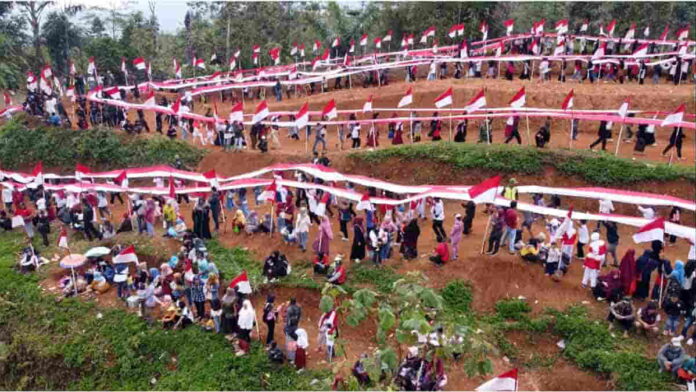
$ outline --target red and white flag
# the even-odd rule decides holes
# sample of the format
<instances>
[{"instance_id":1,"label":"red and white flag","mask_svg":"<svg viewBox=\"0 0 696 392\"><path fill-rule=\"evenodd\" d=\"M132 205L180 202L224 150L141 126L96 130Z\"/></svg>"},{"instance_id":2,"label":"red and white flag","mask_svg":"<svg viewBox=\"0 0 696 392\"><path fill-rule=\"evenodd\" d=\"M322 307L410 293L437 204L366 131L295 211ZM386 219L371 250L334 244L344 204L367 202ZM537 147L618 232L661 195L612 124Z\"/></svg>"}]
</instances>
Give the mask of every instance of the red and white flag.
<instances>
[{"instance_id":1,"label":"red and white flag","mask_svg":"<svg viewBox=\"0 0 696 392\"><path fill-rule=\"evenodd\" d=\"M299 45L299 47L300 57L304 58L305 56L305 44L303 43Z\"/></svg>"},{"instance_id":2,"label":"red and white flag","mask_svg":"<svg viewBox=\"0 0 696 392\"><path fill-rule=\"evenodd\" d=\"M468 58L468 46L466 42L467 41L462 41L460 46L459 53L459 57L462 58Z\"/></svg>"},{"instance_id":3,"label":"red and white flag","mask_svg":"<svg viewBox=\"0 0 696 392\"><path fill-rule=\"evenodd\" d=\"M312 52L317 52L321 47L321 42L317 40L315 40L313 44Z\"/></svg>"},{"instance_id":4,"label":"red and white flag","mask_svg":"<svg viewBox=\"0 0 696 392\"><path fill-rule=\"evenodd\" d=\"M320 65L320 61L319 57L315 57L312 61L311 63L311 67L313 71Z\"/></svg>"},{"instance_id":5,"label":"red and white flag","mask_svg":"<svg viewBox=\"0 0 696 392\"><path fill-rule=\"evenodd\" d=\"M480 109L485 107L487 103L486 102L485 93L482 87L477 94L468 102L466 108L467 112L472 112Z\"/></svg>"},{"instance_id":6,"label":"red and white flag","mask_svg":"<svg viewBox=\"0 0 696 392\"><path fill-rule=\"evenodd\" d=\"M325 216L326 212L326 207L330 200L330 193L326 191L322 193L322 196L320 200L315 209L314 213L318 216Z\"/></svg>"},{"instance_id":7,"label":"red and white flag","mask_svg":"<svg viewBox=\"0 0 696 392\"><path fill-rule=\"evenodd\" d=\"M615 29L616 25L616 21L614 18L607 26L607 34L611 37L613 36Z\"/></svg>"},{"instance_id":8,"label":"red and white flag","mask_svg":"<svg viewBox=\"0 0 696 392\"><path fill-rule=\"evenodd\" d=\"M252 53L260 53L260 46L258 45L253 45L252 48Z\"/></svg>"},{"instance_id":9,"label":"red and white flag","mask_svg":"<svg viewBox=\"0 0 696 392\"><path fill-rule=\"evenodd\" d=\"M12 103L10 94L6 91L4 91L3 94L4 98L4 102L5 106L11 106Z\"/></svg>"},{"instance_id":10,"label":"red and white flag","mask_svg":"<svg viewBox=\"0 0 696 392\"><path fill-rule=\"evenodd\" d=\"M309 118L309 113L308 104L309 103L305 102L296 115L295 125L298 129L302 129L303 128L307 125Z\"/></svg>"},{"instance_id":11,"label":"red and white flag","mask_svg":"<svg viewBox=\"0 0 696 392\"><path fill-rule=\"evenodd\" d=\"M180 110L181 104L181 97L179 96L171 106L170 110L172 111L172 114L177 115L178 115Z\"/></svg>"},{"instance_id":12,"label":"red and white flag","mask_svg":"<svg viewBox=\"0 0 696 392\"><path fill-rule=\"evenodd\" d=\"M127 66L126 63L126 58L124 57L122 57L121 62L121 71L127 79L129 73L128 72Z\"/></svg>"},{"instance_id":13,"label":"red and white flag","mask_svg":"<svg viewBox=\"0 0 696 392\"><path fill-rule=\"evenodd\" d=\"M31 174L34 179L34 183L39 184L43 184L43 166L42 161L39 161L34 167Z\"/></svg>"},{"instance_id":14,"label":"red and white flag","mask_svg":"<svg viewBox=\"0 0 696 392\"><path fill-rule=\"evenodd\" d=\"M203 177L208 181L211 187L219 188L219 181L216 173L214 169L208 171L203 173Z\"/></svg>"},{"instance_id":15,"label":"red and white flag","mask_svg":"<svg viewBox=\"0 0 696 392\"><path fill-rule=\"evenodd\" d=\"M298 50L298 45L295 41L290 51L290 55L293 56L297 54L298 54L299 48Z\"/></svg>"},{"instance_id":16,"label":"red and white flag","mask_svg":"<svg viewBox=\"0 0 696 392\"><path fill-rule=\"evenodd\" d=\"M486 382L475 389L477 391L512 392L516 392L518 387L518 369L513 369L494 378Z\"/></svg>"},{"instance_id":17,"label":"red and white flag","mask_svg":"<svg viewBox=\"0 0 696 392\"><path fill-rule=\"evenodd\" d=\"M538 41L535 39L533 39L532 42L531 50L534 55L539 55L540 53L540 47Z\"/></svg>"},{"instance_id":18,"label":"red and white flag","mask_svg":"<svg viewBox=\"0 0 696 392\"><path fill-rule=\"evenodd\" d=\"M152 79L152 71L151 62L148 62L146 66L146 75L151 82Z\"/></svg>"},{"instance_id":19,"label":"red and white flag","mask_svg":"<svg viewBox=\"0 0 696 392\"><path fill-rule=\"evenodd\" d=\"M77 72L76 69L75 63L71 61L69 61L69 75L72 76L76 75Z\"/></svg>"},{"instance_id":20,"label":"red and white flag","mask_svg":"<svg viewBox=\"0 0 696 392\"><path fill-rule=\"evenodd\" d=\"M114 183L122 187L127 188L128 186L129 181L127 176L127 172L128 171L124 170L114 179Z\"/></svg>"},{"instance_id":21,"label":"red and white flag","mask_svg":"<svg viewBox=\"0 0 696 392\"><path fill-rule=\"evenodd\" d=\"M92 172L91 171L88 167L80 164L76 164L75 171L75 176L77 180L77 181L81 181L83 176Z\"/></svg>"},{"instance_id":22,"label":"red and white flag","mask_svg":"<svg viewBox=\"0 0 696 392\"><path fill-rule=\"evenodd\" d=\"M241 54L241 49L239 48L234 52L233 56L237 58L239 58Z\"/></svg>"},{"instance_id":23,"label":"red and white flag","mask_svg":"<svg viewBox=\"0 0 696 392\"><path fill-rule=\"evenodd\" d=\"M336 47L340 46L340 39L339 37L335 37L332 42L331 46L332 48L336 48Z\"/></svg>"},{"instance_id":24,"label":"red and white flag","mask_svg":"<svg viewBox=\"0 0 696 392\"><path fill-rule=\"evenodd\" d=\"M532 34L537 35L538 35L542 34L544 30L545 20L546 19L543 19L539 21L533 23L532 32Z\"/></svg>"},{"instance_id":25,"label":"red and white flag","mask_svg":"<svg viewBox=\"0 0 696 392\"><path fill-rule=\"evenodd\" d=\"M500 174L485 180L482 182L469 188L468 190L469 198L476 203L492 203L497 198L498 194L498 188L500 184L501 178Z\"/></svg>"},{"instance_id":26,"label":"red and white flag","mask_svg":"<svg viewBox=\"0 0 696 392\"><path fill-rule=\"evenodd\" d=\"M325 118L329 120L333 119L337 117L337 109L336 104L334 99L331 99L325 106L322 111L322 118Z\"/></svg>"},{"instance_id":27,"label":"red and white flag","mask_svg":"<svg viewBox=\"0 0 696 392\"><path fill-rule=\"evenodd\" d=\"M372 112L372 101L373 97L374 96L370 95L365 103L364 103L362 111L365 112Z\"/></svg>"},{"instance_id":28,"label":"red and white flag","mask_svg":"<svg viewBox=\"0 0 696 392\"><path fill-rule=\"evenodd\" d=\"M121 99L121 95L119 90L117 86L112 86L114 87L110 87L103 89L103 93L110 97L110 98L119 100Z\"/></svg>"},{"instance_id":29,"label":"red and white flag","mask_svg":"<svg viewBox=\"0 0 696 392\"><path fill-rule=\"evenodd\" d=\"M46 79L42 74L40 77L39 84L39 89L47 95L51 95L53 91L51 85L50 80Z\"/></svg>"},{"instance_id":30,"label":"red and white flag","mask_svg":"<svg viewBox=\"0 0 696 392\"><path fill-rule=\"evenodd\" d=\"M562 222L553 234L550 239L550 243L554 243L560 238L562 238L564 234L571 232L573 225L572 216L573 210L573 206L570 206L567 214L564 218Z\"/></svg>"},{"instance_id":31,"label":"red and white flag","mask_svg":"<svg viewBox=\"0 0 696 392\"><path fill-rule=\"evenodd\" d=\"M51 67L49 65L45 65L42 69L41 74L44 78L49 79L53 76Z\"/></svg>"},{"instance_id":32,"label":"red and white flag","mask_svg":"<svg viewBox=\"0 0 696 392\"><path fill-rule=\"evenodd\" d=\"M688 37L690 27L688 26L677 30L676 34L677 40L682 41L682 40L686 40Z\"/></svg>"},{"instance_id":33,"label":"red and white flag","mask_svg":"<svg viewBox=\"0 0 696 392\"><path fill-rule=\"evenodd\" d=\"M356 209L360 211L363 210L373 210L373 206L371 202L370 201L370 196L367 194L363 194L360 201L356 204Z\"/></svg>"},{"instance_id":34,"label":"red and white flag","mask_svg":"<svg viewBox=\"0 0 696 392\"><path fill-rule=\"evenodd\" d=\"M502 56L502 55L504 51L504 42L500 40L496 46L495 52L495 56L498 57Z\"/></svg>"},{"instance_id":35,"label":"red and white flag","mask_svg":"<svg viewBox=\"0 0 696 392\"><path fill-rule=\"evenodd\" d=\"M380 37L375 37L373 40L373 42L375 46L375 48L380 49L381 49L382 38Z\"/></svg>"},{"instance_id":36,"label":"red and white flag","mask_svg":"<svg viewBox=\"0 0 696 392\"><path fill-rule=\"evenodd\" d=\"M133 245L131 245L124 249L117 255L113 259L113 264L123 264L132 262L134 263L138 263L138 258L135 252L135 249Z\"/></svg>"},{"instance_id":37,"label":"red and white flag","mask_svg":"<svg viewBox=\"0 0 696 392\"><path fill-rule=\"evenodd\" d=\"M633 40L635 36L636 27L636 23L632 23L629 29L628 29L624 38L626 40Z\"/></svg>"},{"instance_id":38,"label":"red and white flag","mask_svg":"<svg viewBox=\"0 0 696 392\"><path fill-rule=\"evenodd\" d=\"M650 34L650 27L648 24L644 29L643 33L644 37L644 38L648 38Z\"/></svg>"},{"instance_id":39,"label":"red and white flag","mask_svg":"<svg viewBox=\"0 0 696 392\"><path fill-rule=\"evenodd\" d=\"M368 42L368 34L362 34L362 35L359 41L359 45L362 46L366 46Z\"/></svg>"},{"instance_id":40,"label":"red and white flag","mask_svg":"<svg viewBox=\"0 0 696 392\"><path fill-rule=\"evenodd\" d=\"M176 78L182 78L181 67L176 58L173 58L173 68L174 74Z\"/></svg>"},{"instance_id":41,"label":"red and white flag","mask_svg":"<svg viewBox=\"0 0 696 392\"><path fill-rule=\"evenodd\" d=\"M257 53L252 53L252 61L254 65L258 65L259 54Z\"/></svg>"},{"instance_id":42,"label":"red and white flag","mask_svg":"<svg viewBox=\"0 0 696 392\"><path fill-rule=\"evenodd\" d=\"M58 238L57 244L59 248L69 249L68 236L67 229L64 227L62 227L60 232Z\"/></svg>"},{"instance_id":43,"label":"red and white flag","mask_svg":"<svg viewBox=\"0 0 696 392\"><path fill-rule=\"evenodd\" d=\"M132 62L134 67L139 70L145 70L146 66L146 64L145 60L141 57L137 57Z\"/></svg>"},{"instance_id":44,"label":"red and white flag","mask_svg":"<svg viewBox=\"0 0 696 392\"><path fill-rule=\"evenodd\" d=\"M455 38L455 36L459 36L463 35L465 26L464 24L456 24L452 26L448 32L448 36L451 38Z\"/></svg>"},{"instance_id":45,"label":"red and white flag","mask_svg":"<svg viewBox=\"0 0 696 392\"><path fill-rule=\"evenodd\" d=\"M205 64L204 59L200 58L199 59L195 59L195 65L197 68L205 70L206 68Z\"/></svg>"},{"instance_id":46,"label":"red and white flag","mask_svg":"<svg viewBox=\"0 0 696 392\"><path fill-rule=\"evenodd\" d=\"M405 94L400 100L398 104L399 109L400 108L411 104L413 100L412 87L409 87Z\"/></svg>"},{"instance_id":47,"label":"red and white flag","mask_svg":"<svg viewBox=\"0 0 696 392\"><path fill-rule=\"evenodd\" d=\"M275 65L278 65L280 62L280 52L281 48L280 47L276 47L269 50L269 55L274 62Z\"/></svg>"},{"instance_id":48,"label":"red and white flag","mask_svg":"<svg viewBox=\"0 0 696 392\"><path fill-rule=\"evenodd\" d=\"M407 41L408 45L414 45L414 34L412 33L407 36Z\"/></svg>"},{"instance_id":49,"label":"red and white flag","mask_svg":"<svg viewBox=\"0 0 696 392\"><path fill-rule=\"evenodd\" d=\"M555 29L558 34L564 34L568 32L568 26L569 24L568 19L564 19L557 21L555 25Z\"/></svg>"},{"instance_id":50,"label":"red and white flag","mask_svg":"<svg viewBox=\"0 0 696 392\"><path fill-rule=\"evenodd\" d=\"M562 103L562 110L568 110L573 108L574 100L574 91L572 88L570 91L564 99Z\"/></svg>"},{"instance_id":51,"label":"red and white flag","mask_svg":"<svg viewBox=\"0 0 696 392\"><path fill-rule=\"evenodd\" d=\"M647 55L649 44L647 43L645 43L641 45L633 52L633 56L642 57Z\"/></svg>"},{"instance_id":52,"label":"red and white flag","mask_svg":"<svg viewBox=\"0 0 696 392\"><path fill-rule=\"evenodd\" d=\"M603 42L595 51L593 55L592 56L592 60L597 59L605 56L607 43L605 42Z\"/></svg>"},{"instance_id":53,"label":"red and white flag","mask_svg":"<svg viewBox=\"0 0 696 392\"><path fill-rule=\"evenodd\" d=\"M664 218L658 218L654 220L643 226L633 235L633 239L635 243L639 243L650 242L657 240L662 242L664 241L665 223Z\"/></svg>"},{"instance_id":54,"label":"red and white flag","mask_svg":"<svg viewBox=\"0 0 696 392\"><path fill-rule=\"evenodd\" d=\"M686 106L683 102L676 110L666 116L664 120L662 121L661 126L663 127L680 124L682 122L685 111Z\"/></svg>"},{"instance_id":55,"label":"red and white flag","mask_svg":"<svg viewBox=\"0 0 696 392\"><path fill-rule=\"evenodd\" d=\"M506 35L508 35L508 36L512 33L514 26L514 19L508 19L503 22L503 24L506 29Z\"/></svg>"},{"instance_id":56,"label":"red and white flag","mask_svg":"<svg viewBox=\"0 0 696 392\"><path fill-rule=\"evenodd\" d=\"M266 100L264 100L257 105L255 113L252 120L255 124L263 120L269 115L269 111L268 106Z\"/></svg>"},{"instance_id":57,"label":"red and white flag","mask_svg":"<svg viewBox=\"0 0 696 392\"><path fill-rule=\"evenodd\" d=\"M229 119L230 122L239 121L239 122L243 122L243 106L242 102L237 102L233 107L230 112Z\"/></svg>"},{"instance_id":58,"label":"red and white flag","mask_svg":"<svg viewBox=\"0 0 696 392\"><path fill-rule=\"evenodd\" d=\"M232 288L236 288L239 293L245 294L249 294L252 292L250 283L246 271L242 270L240 274L231 281L229 287Z\"/></svg>"},{"instance_id":59,"label":"red and white flag","mask_svg":"<svg viewBox=\"0 0 696 392\"><path fill-rule=\"evenodd\" d=\"M330 51L327 47L324 51L324 52L321 57L322 62L323 61L325 61L329 60L330 56Z\"/></svg>"},{"instance_id":60,"label":"red and white flag","mask_svg":"<svg viewBox=\"0 0 696 392\"><path fill-rule=\"evenodd\" d=\"M175 182L173 176L170 175L168 185L168 194L169 198L174 199L176 198L176 187Z\"/></svg>"},{"instance_id":61,"label":"red and white flag","mask_svg":"<svg viewBox=\"0 0 696 392\"><path fill-rule=\"evenodd\" d=\"M382 41L389 42L392 40L392 30L388 30L388 31L382 39Z\"/></svg>"},{"instance_id":62,"label":"red and white flag","mask_svg":"<svg viewBox=\"0 0 696 392\"><path fill-rule=\"evenodd\" d=\"M583 21L580 28L580 32L587 32L589 25L589 19L588 21L587 19Z\"/></svg>"},{"instance_id":63,"label":"red and white flag","mask_svg":"<svg viewBox=\"0 0 696 392\"><path fill-rule=\"evenodd\" d=\"M348 52L350 53L354 53L355 51L355 43L354 39L351 39L349 44L349 48Z\"/></svg>"},{"instance_id":64,"label":"red and white flag","mask_svg":"<svg viewBox=\"0 0 696 392\"><path fill-rule=\"evenodd\" d=\"M482 41L486 41L487 40L488 30L488 26L486 22L484 21L480 23L479 30L482 34Z\"/></svg>"},{"instance_id":65,"label":"red and white flag","mask_svg":"<svg viewBox=\"0 0 696 392\"><path fill-rule=\"evenodd\" d=\"M424 44L427 43L427 39L430 37L434 37L435 35L436 30L435 26L431 26L423 32L420 42L420 43Z\"/></svg>"},{"instance_id":66,"label":"red and white flag","mask_svg":"<svg viewBox=\"0 0 696 392\"><path fill-rule=\"evenodd\" d=\"M667 25L666 25L663 31L659 37L660 42L661 41L665 41L667 38L669 32L669 28L670 28L669 24Z\"/></svg>"},{"instance_id":67,"label":"red and white flag","mask_svg":"<svg viewBox=\"0 0 696 392\"><path fill-rule=\"evenodd\" d=\"M260 201L285 202L287 193L288 191L274 181L258 196L257 200Z\"/></svg>"},{"instance_id":68,"label":"red and white flag","mask_svg":"<svg viewBox=\"0 0 696 392\"><path fill-rule=\"evenodd\" d=\"M566 49L565 46L565 39L564 39L557 43L555 50L554 48L554 56L560 56L564 54L565 54Z\"/></svg>"},{"instance_id":69,"label":"red and white flag","mask_svg":"<svg viewBox=\"0 0 696 392\"><path fill-rule=\"evenodd\" d=\"M451 87L437 97L434 102L437 108L441 108L452 105L453 101L453 92L452 87Z\"/></svg>"},{"instance_id":70,"label":"red and white flag","mask_svg":"<svg viewBox=\"0 0 696 392\"><path fill-rule=\"evenodd\" d=\"M513 97L509 102L509 106L513 108L520 108L526 105L526 94L524 86L513 96Z\"/></svg>"},{"instance_id":71,"label":"red and white flag","mask_svg":"<svg viewBox=\"0 0 696 392\"><path fill-rule=\"evenodd\" d=\"M231 56L229 60L229 70L232 71L236 68L237 64L237 58L233 56Z\"/></svg>"},{"instance_id":72,"label":"red and white flag","mask_svg":"<svg viewBox=\"0 0 696 392\"><path fill-rule=\"evenodd\" d=\"M95 64L95 60L94 57L90 57L88 61L87 73L91 75L96 74L97 69Z\"/></svg>"}]
</instances>

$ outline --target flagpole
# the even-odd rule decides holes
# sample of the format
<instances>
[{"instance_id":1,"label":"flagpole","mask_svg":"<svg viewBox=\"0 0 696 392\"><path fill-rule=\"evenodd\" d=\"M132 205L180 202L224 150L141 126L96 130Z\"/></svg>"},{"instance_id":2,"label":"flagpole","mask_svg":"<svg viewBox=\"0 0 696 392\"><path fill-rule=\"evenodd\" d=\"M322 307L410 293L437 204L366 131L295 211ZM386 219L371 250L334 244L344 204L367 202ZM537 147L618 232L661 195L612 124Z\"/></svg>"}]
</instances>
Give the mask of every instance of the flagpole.
<instances>
[{"instance_id":1,"label":"flagpole","mask_svg":"<svg viewBox=\"0 0 696 392\"><path fill-rule=\"evenodd\" d=\"M484 233L484 234L482 238L482 242L480 252L480 254L483 254L484 252L486 238L488 235L488 233L490 226L492 218L492 215L489 215L489 216Z\"/></svg>"},{"instance_id":2,"label":"flagpole","mask_svg":"<svg viewBox=\"0 0 696 392\"><path fill-rule=\"evenodd\" d=\"M413 119L412 121L413 114L411 111L409 114L409 133L411 141L411 144L414 144L413 124Z\"/></svg>"},{"instance_id":3,"label":"flagpole","mask_svg":"<svg viewBox=\"0 0 696 392\"><path fill-rule=\"evenodd\" d=\"M574 114L572 108L571 111L570 128L569 145L569 149L572 149L573 141L573 121L574 123L573 114Z\"/></svg>"},{"instance_id":4,"label":"flagpole","mask_svg":"<svg viewBox=\"0 0 696 392\"><path fill-rule=\"evenodd\" d=\"M272 236L273 231L274 215L274 201L271 201L271 207L270 205L271 211L271 216L270 225L269 236Z\"/></svg>"},{"instance_id":5,"label":"flagpole","mask_svg":"<svg viewBox=\"0 0 696 392\"><path fill-rule=\"evenodd\" d=\"M485 121L486 128L487 134L487 144L490 145L491 143L491 133L489 120L486 114Z\"/></svg>"},{"instance_id":6,"label":"flagpole","mask_svg":"<svg viewBox=\"0 0 696 392\"><path fill-rule=\"evenodd\" d=\"M528 138L527 143L529 145L531 145L531 140L529 124L529 117L527 113L525 117L526 118L527 140Z\"/></svg>"},{"instance_id":7,"label":"flagpole","mask_svg":"<svg viewBox=\"0 0 696 392\"><path fill-rule=\"evenodd\" d=\"M622 125L621 123L620 131L618 136L617 143L615 151L615 156L618 156L619 151L621 142L622 135L624 127L624 123L622 119Z\"/></svg>"},{"instance_id":8,"label":"flagpole","mask_svg":"<svg viewBox=\"0 0 696 392\"><path fill-rule=\"evenodd\" d=\"M452 139L452 115L450 112L449 121L449 140L451 143Z\"/></svg>"}]
</instances>

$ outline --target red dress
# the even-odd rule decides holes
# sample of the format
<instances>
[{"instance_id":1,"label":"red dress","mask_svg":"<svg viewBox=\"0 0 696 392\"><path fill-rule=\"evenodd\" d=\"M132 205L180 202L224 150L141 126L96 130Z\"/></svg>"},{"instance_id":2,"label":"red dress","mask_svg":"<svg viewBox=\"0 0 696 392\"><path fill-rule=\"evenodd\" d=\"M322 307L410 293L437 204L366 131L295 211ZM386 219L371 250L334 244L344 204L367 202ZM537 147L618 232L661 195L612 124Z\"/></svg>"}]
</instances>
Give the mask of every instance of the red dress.
<instances>
[{"instance_id":1,"label":"red dress","mask_svg":"<svg viewBox=\"0 0 696 392\"><path fill-rule=\"evenodd\" d=\"M372 127L368 132L366 145L369 147L379 147L379 132L378 128L374 127Z\"/></svg>"},{"instance_id":2,"label":"red dress","mask_svg":"<svg viewBox=\"0 0 696 392\"><path fill-rule=\"evenodd\" d=\"M305 368L306 364L306 353L304 348L298 347L297 346L295 353L295 361L296 369L301 369Z\"/></svg>"},{"instance_id":3,"label":"red dress","mask_svg":"<svg viewBox=\"0 0 696 392\"><path fill-rule=\"evenodd\" d=\"M402 124L398 124L395 131L394 136L392 139L392 144L394 145L398 145L403 144L403 133Z\"/></svg>"}]
</instances>

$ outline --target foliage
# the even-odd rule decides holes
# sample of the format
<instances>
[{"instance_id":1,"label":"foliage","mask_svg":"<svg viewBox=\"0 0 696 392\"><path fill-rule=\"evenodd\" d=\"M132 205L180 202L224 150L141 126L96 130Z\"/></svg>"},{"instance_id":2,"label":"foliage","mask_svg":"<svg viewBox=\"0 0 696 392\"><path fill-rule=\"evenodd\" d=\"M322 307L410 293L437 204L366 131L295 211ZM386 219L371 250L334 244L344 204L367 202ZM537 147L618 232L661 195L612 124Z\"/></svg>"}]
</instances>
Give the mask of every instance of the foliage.
<instances>
[{"instance_id":1,"label":"foliage","mask_svg":"<svg viewBox=\"0 0 696 392\"><path fill-rule=\"evenodd\" d=\"M696 170L692 167L672 166L632 161L603 153L559 149L549 150L541 150L533 147L500 145L479 145L443 142L445 143L405 145L393 148L351 154L351 157L372 163L391 158L415 161L430 160L451 165L457 169L482 169L496 172L532 175L543 173L544 166L554 167L562 175L579 177L589 182L600 185L627 184L643 181L665 181L685 179L689 181L696 181Z\"/></svg>"},{"instance_id":2,"label":"foliage","mask_svg":"<svg viewBox=\"0 0 696 392\"><path fill-rule=\"evenodd\" d=\"M471 305L473 298L471 282L459 280L454 280L449 282L441 291L441 295L448 311L458 313L467 313L471 311Z\"/></svg>"},{"instance_id":3,"label":"foliage","mask_svg":"<svg viewBox=\"0 0 696 392\"><path fill-rule=\"evenodd\" d=\"M521 320L525 315L531 311L530 305L525 301L518 299L505 299L497 302L495 305L496 314L502 318L506 320Z\"/></svg>"},{"instance_id":4,"label":"foliage","mask_svg":"<svg viewBox=\"0 0 696 392\"><path fill-rule=\"evenodd\" d=\"M385 266L376 267L367 263L362 263L360 264L353 264L350 270L351 282L357 284L368 284L374 286L375 289L383 293L387 293L391 292L393 284L401 277L397 274L393 267Z\"/></svg>"},{"instance_id":5,"label":"foliage","mask_svg":"<svg viewBox=\"0 0 696 392\"><path fill-rule=\"evenodd\" d=\"M54 11L48 14L44 23L42 32L43 40L46 44L51 60L53 69L65 75L69 73L68 62L72 48L80 48L82 39L82 30L70 21L69 17L66 13Z\"/></svg>"},{"instance_id":6,"label":"foliage","mask_svg":"<svg viewBox=\"0 0 696 392\"><path fill-rule=\"evenodd\" d=\"M269 362L261 345L254 341L250 356L236 357L225 337L193 327L178 331L166 331L156 324L150 327L133 314L116 309L96 309L92 303L74 299L57 301L52 296L44 295L37 285L39 275L21 275L13 270L16 254L21 244L20 234L5 234L0 242L0 286L4 287L0 299L0 334L3 338L5 360L0 360L0 389L13 389L148 390L152 389L187 390L235 389L240 390L295 390L328 389L326 373L306 372L298 374L289 366L276 366ZM312 378L321 381L312 386Z\"/></svg>"},{"instance_id":7,"label":"foliage","mask_svg":"<svg viewBox=\"0 0 696 392\"><path fill-rule=\"evenodd\" d=\"M23 116L18 117L0 127L0 164L7 168L19 168L42 160L45 167L57 167L70 168L79 163L103 169L121 168L157 164L169 164L173 162L176 155L180 156L183 162L189 166L195 166L202 157L204 153L184 142L163 138L142 138L116 133L112 130L100 129L81 131L40 127L30 129L22 122Z\"/></svg>"}]
</instances>

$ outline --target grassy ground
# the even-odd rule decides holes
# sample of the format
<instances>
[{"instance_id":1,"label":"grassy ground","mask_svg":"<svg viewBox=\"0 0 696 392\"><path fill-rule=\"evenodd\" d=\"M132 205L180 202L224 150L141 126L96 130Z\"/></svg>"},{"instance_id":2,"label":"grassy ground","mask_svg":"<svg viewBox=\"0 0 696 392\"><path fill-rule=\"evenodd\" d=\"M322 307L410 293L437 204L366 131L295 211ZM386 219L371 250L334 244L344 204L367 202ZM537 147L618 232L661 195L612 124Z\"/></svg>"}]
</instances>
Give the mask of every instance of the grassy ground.
<instances>
[{"instance_id":1,"label":"grassy ground","mask_svg":"<svg viewBox=\"0 0 696 392\"><path fill-rule=\"evenodd\" d=\"M674 165L644 163L616 157L606 153L586 151L574 151L559 149L538 149L534 147L499 145L479 145L447 142L406 145L385 149L355 153L351 154L351 157L373 163L380 162L389 158L394 158L414 161L426 159L451 165L458 169L483 169L495 172L533 175L543 173L545 166L554 167L560 174L576 177L597 185L626 184L643 181L660 181L681 180L696 181L696 168Z\"/></svg>"},{"instance_id":2,"label":"grassy ground","mask_svg":"<svg viewBox=\"0 0 696 392\"><path fill-rule=\"evenodd\" d=\"M220 335L209 333L195 327L180 331L166 331L157 325L151 326L133 314L117 309L98 309L94 304L76 299L56 301L55 297L43 293L38 284L39 274L21 275L14 270L16 255L21 246L21 236L4 234L0 243L0 373L0 389L13 389L147 390L154 389L219 390L223 389L250 390L298 390L327 389L329 375L324 373L306 372L299 374L289 367L272 365L268 360L262 348L255 341L251 354L245 357L236 357L230 344Z\"/></svg>"}]
</instances>

